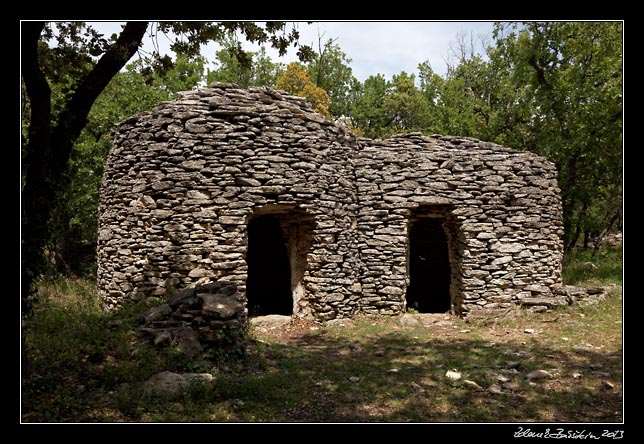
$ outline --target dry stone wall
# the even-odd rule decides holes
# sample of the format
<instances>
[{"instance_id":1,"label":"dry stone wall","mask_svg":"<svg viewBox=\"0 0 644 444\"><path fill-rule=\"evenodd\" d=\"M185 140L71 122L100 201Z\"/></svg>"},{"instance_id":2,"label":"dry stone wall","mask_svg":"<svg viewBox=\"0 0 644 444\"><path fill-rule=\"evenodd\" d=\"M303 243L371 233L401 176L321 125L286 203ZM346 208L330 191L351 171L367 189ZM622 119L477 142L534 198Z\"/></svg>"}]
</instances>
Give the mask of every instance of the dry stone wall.
<instances>
[{"instance_id":1,"label":"dry stone wall","mask_svg":"<svg viewBox=\"0 0 644 444\"><path fill-rule=\"evenodd\" d=\"M409 282L408 258L410 225L420 217L440 218L448 238L451 275L451 303L453 312L463 315L479 308L507 307L531 296L549 297L561 283L561 207L554 166L539 156L471 139L413 134L382 140L360 139L314 112L304 99L264 88L240 89L230 84L216 84L201 90L182 93L180 98L123 121L117 130L105 170L99 211L98 278L102 296L107 306L117 306L128 300L172 293L176 288L201 285L214 279L234 283L243 297L249 270L246 261L249 221L268 213L279 220L290 259L294 315L322 320L349 317L358 312L395 314L405 310L405 296Z\"/></svg>"},{"instance_id":2,"label":"dry stone wall","mask_svg":"<svg viewBox=\"0 0 644 444\"><path fill-rule=\"evenodd\" d=\"M459 314L478 308L505 308L534 293L550 292L550 288L561 283L562 233L561 207L554 166L535 155L467 138L439 136L423 137L418 133L379 141L361 140L362 148L357 154L355 164L358 192L358 227L362 290L369 295L369 311L396 313L402 309L408 276L407 255L409 225L414 218L427 216L441 219L448 238L451 269L451 300L453 311Z\"/></svg>"},{"instance_id":3,"label":"dry stone wall","mask_svg":"<svg viewBox=\"0 0 644 444\"><path fill-rule=\"evenodd\" d=\"M356 138L314 112L304 99L261 88L241 90L227 84L218 84L213 88L184 93L178 101L161 104L155 110L132 117L119 125L104 175L100 209L98 255L100 288L107 305L117 305L126 298L139 299L149 295L161 295L173 289L208 282L213 278L237 283L240 291L245 291L246 277L247 226L250 219L258 214L277 214L285 231L298 241L289 240L292 256L306 262L298 265L299 279L293 291L299 296L293 311L302 316L321 316L334 310L328 303L346 296L357 267L350 248L354 245L351 214L355 199L350 159L357 146ZM353 309L348 305L340 310L348 315Z\"/></svg>"}]
</instances>

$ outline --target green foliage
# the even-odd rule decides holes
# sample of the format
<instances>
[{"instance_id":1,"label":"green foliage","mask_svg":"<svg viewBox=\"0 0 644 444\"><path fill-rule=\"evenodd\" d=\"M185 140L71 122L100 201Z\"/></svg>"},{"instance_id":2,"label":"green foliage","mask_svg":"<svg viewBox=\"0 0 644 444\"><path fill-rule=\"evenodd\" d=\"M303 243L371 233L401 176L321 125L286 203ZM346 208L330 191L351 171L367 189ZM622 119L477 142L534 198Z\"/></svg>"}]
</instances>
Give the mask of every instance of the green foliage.
<instances>
[{"instance_id":1,"label":"green foliage","mask_svg":"<svg viewBox=\"0 0 644 444\"><path fill-rule=\"evenodd\" d=\"M436 132L447 134L455 134L486 139L483 134L490 120L491 96L490 85L494 85L488 65L480 57L476 56L470 59L463 60L456 67L449 70L440 90L436 115L435 128Z\"/></svg>"},{"instance_id":2,"label":"green foliage","mask_svg":"<svg viewBox=\"0 0 644 444\"><path fill-rule=\"evenodd\" d=\"M241 34L246 41L262 44L270 43L271 47L277 49L280 56L284 56L291 45L296 45L299 38L299 32L295 26L288 30L286 22L266 22L262 24L255 22L231 22L199 22L192 21L188 22L162 22L158 24L157 32L166 33L170 32L187 37L183 39L176 39L170 48L177 54L184 54L190 57L198 56L202 45L206 44L212 41L219 42L223 41L233 33ZM313 55L313 49L306 45L298 45L297 55L299 59L305 61L310 59ZM244 65L251 61L247 58L247 54L238 43L235 47L236 55Z\"/></svg>"},{"instance_id":3,"label":"green foliage","mask_svg":"<svg viewBox=\"0 0 644 444\"><path fill-rule=\"evenodd\" d=\"M431 124L434 105L416 85L415 75L402 72L388 81L380 74L368 77L362 85L358 81L352 86L351 95L351 103L349 116L354 126L359 129L366 137L377 138L385 138L395 134L419 131L427 131Z\"/></svg>"},{"instance_id":4,"label":"green foliage","mask_svg":"<svg viewBox=\"0 0 644 444\"><path fill-rule=\"evenodd\" d=\"M508 30L498 24L496 32L496 45L492 58L504 61L508 66L509 80L520 86L524 97L519 100L530 104L529 115L524 115L523 120L529 119L529 127L534 143L526 146L554 162L558 168L564 208L564 240L569 251L575 244L581 232L599 235L598 226L606 225L615 213L621 211L622 154L622 24L617 22L529 22L519 27L515 25ZM510 31L503 37L502 31Z\"/></svg>"},{"instance_id":5,"label":"green foliage","mask_svg":"<svg viewBox=\"0 0 644 444\"><path fill-rule=\"evenodd\" d=\"M284 71L284 65L281 63L275 63L267 56L265 48L262 46L258 52L247 52L247 59L246 63L240 62L236 55L236 48L237 42L231 39L227 39L222 50L217 51L213 70L209 69L206 77L208 83L217 82L234 83L238 85L242 88L246 88L250 86L263 86L272 87L277 81Z\"/></svg>"},{"instance_id":6,"label":"green foliage","mask_svg":"<svg viewBox=\"0 0 644 444\"><path fill-rule=\"evenodd\" d=\"M139 69L146 79L146 84L154 89L165 92L170 100L177 92L191 90L204 85L204 71L206 62L204 57L198 56L190 58L182 54L178 54L173 62L172 68L166 70L153 73L152 77L145 76L143 69ZM155 99L145 96L144 99L147 106L158 103ZM135 62L130 71L145 64L141 62Z\"/></svg>"},{"instance_id":7,"label":"green foliage","mask_svg":"<svg viewBox=\"0 0 644 444\"><path fill-rule=\"evenodd\" d=\"M384 100L383 107L388 116L392 130L398 133L410 132L423 130L427 125L427 117L429 104L415 85L415 75L409 75L403 71L399 74L393 76L390 84L390 88Z\"/></svg>"},{"instance_id":8,"label":"green foliage","mask_svg":"<svg viewBox=\"0 0 644 444\"><path fill-rule=\"evenodd\" d=\"M386 97L389 86L389 83L382 74L368 77L362 84L358 82L352 85L351 97L350 116L354 127L359 128L365 137L374 138L381 138L394 133L386 128L391 124L391 120L387 114L384 107Z\"/></svg>"},{"instance_id":9,"label":"green foliage","mask_svg":"<svg viewBox=\"0 0 644 444\"><path fill-rule=\"evenodd\" d=\"M350 65L352 60L344 53L334 39L328 39L323 46L320 38L318 45L318 51L306 65L307 72L313 83L328 93L331 104L329 108L330 114L337 117L345 116L349 113L350 105L350 93L352 86L357 80L353 77Z\"/></svg>"},{"instance_id":10,"label":"green foliage","mask_svg":"<svg viewBox=\"0 0 644 444\"><path fill-rule=\"evenodd\" d=\"M109 42L91 26L83 22L49 22L45 24L38 47L39 62L52 87L58 89L57 94L66 97L75 90L77 79L81 78L89 73L95 65L95 58L108 49ZM58 107L61 108L61 101L58 99ZM56 115L56 107L52 112Z\"/></svg>"}]
</instances>

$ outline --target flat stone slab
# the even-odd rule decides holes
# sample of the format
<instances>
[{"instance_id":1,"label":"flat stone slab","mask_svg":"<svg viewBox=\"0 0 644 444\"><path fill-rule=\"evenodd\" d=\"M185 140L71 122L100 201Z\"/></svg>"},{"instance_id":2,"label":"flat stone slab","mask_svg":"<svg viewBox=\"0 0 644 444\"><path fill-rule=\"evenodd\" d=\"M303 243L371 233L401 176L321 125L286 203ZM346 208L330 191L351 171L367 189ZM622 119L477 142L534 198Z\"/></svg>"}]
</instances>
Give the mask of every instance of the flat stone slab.
<instances>
[{"instance_id":1,"label":"flat stone slab","mask_svg":"<svg viewBox=\"0 0 644 444\"><path fill-rule=\"evenodd\" d=\"M224 294L210 294L208 293L199 295L202 301L202 311L206 314L214 317L218 319L229 319L235 316L244 309L243 308L242 304L228 296Z\"/></svg>"},{"instance_id":2,"label":"flat stone slab","mask_svg":"<svg viewBox=\"0 0 644 444\"><path fill-rule=\"evenodd\" d=\"M399 321L401 325L406 326L419 326L444 325L450 323L452 319L452 315L448 314L440 313L405 313L401 315Z\"/></svg>"},{"instance_id":3,"label":"flat stone slab","mask_svg":"<svg viewBox=\"0 0 644 444\"><path fill-rule=\"evenodd\" d=\"M400 318L399 321L401 325L406 326L416 326L420 325L420 320L417 314L404 313Z\"/></svg>"},{"instance_id":4,"label":"flat stone slab","mask_svg":"<svg viewBox=\"0 0 644 444\"><path fill-rule=\"evenodd\" d=\"M249 321L252 326L258 329L266 331L275 329L290 323L292 319L291 316L281 315L268 315L264 316L260 316L252 318Z\"/></svg>"}]
</instances>

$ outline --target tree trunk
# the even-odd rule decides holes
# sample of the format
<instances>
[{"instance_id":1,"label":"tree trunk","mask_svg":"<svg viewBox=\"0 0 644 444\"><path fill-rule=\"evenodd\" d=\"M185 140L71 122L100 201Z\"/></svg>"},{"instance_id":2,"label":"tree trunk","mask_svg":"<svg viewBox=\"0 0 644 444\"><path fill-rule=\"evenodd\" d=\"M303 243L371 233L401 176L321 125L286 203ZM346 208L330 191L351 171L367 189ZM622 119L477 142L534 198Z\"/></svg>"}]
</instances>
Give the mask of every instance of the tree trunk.
<instances>
[{"instance_id":1,"label":"tree trunk","mask_svg":"<svg viewBox=\"0 0 644 444\"><path fill-rule=\"evenodd\" d=\"M50 88L38 62L38 44L45 22L23 22L21 30L22 41L21 56L22 75L31 105L31 114L28 143L24 148L25 155L24 164L27 169L25 186L22 191L22 289L23 303L33 290L33 281L44 268L43 250L50 237L49 223L57 192L62 184L74 142L82 130L93 103L109 82L136 52L147 29L147 22L128 22L115 43L106 51L91 71L76 83L73 94L59 115L56 126L52 128L50 120L51 112Z\"/></svg>"},{"instance_id":2,"label":"tree trunk","mask_svg":"<svg viewBox=\"0 0 644 444\"><path fill-rule=\"evenodd\" d=\"M590 231L588 228L584 230L583 246L583 250L586 251L588 248L590 240Z\"/></svg>"},{"instance_id":3,"label":"tree trunk","mask_svg":"<svg viewBox=\"0 0 644 444\"><path fill-rule=\"evenodd\" d=\"M614 225L619 219L621 216L621 207L612 217L609 222L608 225L600 234L596 239L594 243L594 249L593 247L592 257L594 258L600 247L604 237L611 231Z\"/></svg>"},{"instance_id":4,"label":"tree trunk","mask_svg":"<svg viewBox=\"0 0 644 444\"><path fill-rule=\"evenodd\" d=\"M47 223L50 209L48 206L53 198L52 188L48 182L48 165L50 165L52 156L50 143L51 127L50 119L51 111L51 89L38 63L38 41L46 23L42 22L23 22L21 28L21 66L22 76L31 107L28 142L23 148L23 166L27 171L27 180L22 191L22 239L21 243L22 267L22 285L21 290L24 311L24 303L31 290L33 280L43 268L44 260L42 252L48 231Z\"/></svg>"},{"instance_id":5,"label":"tree trunk","mask_svg":"<svg viewBox=\"0 0 644 444\"><path fill-rule=\"evenodd\" d=\"M566 251L570 251L576 242L577 239L571 239L574 237L573 228L573 214L576 203L574 188L576 184L577 172L577 162L581 151L579 148L566 163L566 171L565 186L562 187L562 212L564 227L563 239L565 248ZM582 213L585 213L585 209L582 209Z\"/></svg>"},{"instance_id":6,"label":"tree trunk","mask_svg":"<svg viewBox=\"0 0 644 444\"><path fill-rule=\"evenodd\" d=\"M576 245L581 234L582 228L582 222L588 207L588 205L585 201L577 218L576 224L574 227L574 231L570 237L568 244L566 247L566 251L571 251Z\"/></svg>"}]
</instances>

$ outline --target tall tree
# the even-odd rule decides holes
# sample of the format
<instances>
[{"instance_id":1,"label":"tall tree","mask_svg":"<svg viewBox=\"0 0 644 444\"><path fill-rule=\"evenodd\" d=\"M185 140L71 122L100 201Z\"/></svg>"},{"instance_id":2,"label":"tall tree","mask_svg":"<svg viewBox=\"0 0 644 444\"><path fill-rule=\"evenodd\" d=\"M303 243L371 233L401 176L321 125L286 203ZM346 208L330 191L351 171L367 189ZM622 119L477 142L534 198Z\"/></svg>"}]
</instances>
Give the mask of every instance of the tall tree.
<instances>
[{"instance_id":1,"label":"tall tree","mask_svg":"<svg viewBox=\"0 0 644 444\"><path fill-rule=\"evenodd\" d=\"M429 67L424 64L419 65L419 70L421 74L421 88L426 98L435 104L431 118L434 131L446 134L455 134L489 140L496 135L489 133L488 129L491 125L494 97L497 92L499 79L497 79L491 69L489 62L484 61L481 56L465 49L461 49L457 51L460 55L459 64L449 64L445 79L437 79Z\"/></svg>"},{"instance_id":2,"label":"tall tree","mask_svg":"<svg viewBox=\"0 0 644 444\"><path fill-rule=\"evenodd\" d=\"M496 50L511 66L515 83L525 86L534 99L531 120L532 131L537 135L536 151L553 161L557 164L563 204L565 246L569 251L577 242L582 232L597 231L597 225L606 225L613 217L618 218L621 209L622 107L622 24L617 22L531 22L505 29L499 24L495 30L497 43Z\"/></svg>"},{"instance_id":3,"label":"tall tree","mask_svg":"<svg viewBox=\"0 0 644 444\"><path fill-rule=\"evenodd\" d=\"M429 124L429 103L417 87L415 83L415 76L404 71L399 74L392 77L391 85L384 100L384 107L386 112L389 117L391 130L396 133L407 132L411 132L425 130Z\"/></svg>"},{"instance_id":4,"label":"tall tree","mask_svg":"<svg viewBox=\"0 0 644 444\"><path fill-rule=\"evenodd\" d=\"M270 87L276 84L278 78L282 75L285 69L283 64L278 62L273 62L267 54L264 45L257 52L247 52L247 63L242 63L236 55L238 46L238 42L235 37L231 36L224 43L223 48L216 52L216 57L213 70L208 70L207 77L208 84L215 81L220 82L234 83L243 88L251 86L266 86Z\"/></svg>"},{"instance_id":5,"label":"tall tree","mask_svg":"<svg viewBox=\"0 0 644 444\"><path fill-rule=\"evenodd\" d=\"M440 76L434 72L428 60L418 65L419 90L426 104L427 115L426 132L439 133L443 131L442 126L439 121L439 107L444 86L445 80Z\"/></svg>"},{"instance_id":6,"label":"tall tree","mask_svg":"<svg viewBox=\"0 0 644 444\"><path fill-rule=\"evenodd\" d=\"M355 83L352 88L351 93L352 100L349 110L351 122L353 127L358 128L365 137L376 138L381 138L392 134L388 128L392 121L385 108L385 99L391 84L380 74L368 78L362 83Z\"/></svg>"},{"instance_id":7,"label":"tall tree","mask_svg":"<svg viewBox=\"0 0 644 444\"><path fill-rule=\"evenodd\" d=\"M326 91L314 84L305 70L301 66L296 63L290 63L282 76L277 80L275 88L286 91L291 94L307 98L315 111L330 119L331 115L329 111L330 101L329 97Z\"/></svg>"},{"instance_id":8,"label":"tall tree","mask_svg":"<svg viewBox=\"0 0 644 444\"><path fill-rule=\"evenodd\" d=\"M87 24L80 22L54 24L34 21L21 23L21 72L29 115L27 132L23 137L22 240L22 289L23 299L32 291L34 278L44 269L43 248L50 234L49 223L58 191L64 186L65 176L74 142L86 124L88 115L98 96L139 49L149 24L148 22L127 22L119 35L113 35L108 39ZM194 57L198 55L201 45L213 40L218 41L231 31L238 32L250 42L269 43L283 54L290 45L297 42L299 35L296 29L286 32L285 22L267 22L263 26L250 22L163 22L152 26L154 32L172 33L183 36L172 44L171 50ZM63 78L69 83L60 91L63 95L59 111L52 108L52 85ZM155 54L152 67L161 70L171 68L170 58ZM298 54L305 59L312 54L311 47L299 46ZM240 46L236 52L241 60L246 60Z\"/></svg>"},{"instance_id":9,"label":"tall tree","mask_svg":"<svg viewBox=\"0 0 644 444\"><path fill-rule=\"evenodd\" d=\"M322 45L322 36L318 36L318 50L306 65L306 69L313 83L327 92L329 96L331 104L329 110L332 115L336 117L346 116L348 114L350 105L350 92L352 84L357 81L352 74L352 70L350 66L351 60L341 49L337 43L337 39L329 39Z\"/></svg>"}]
</instances>

